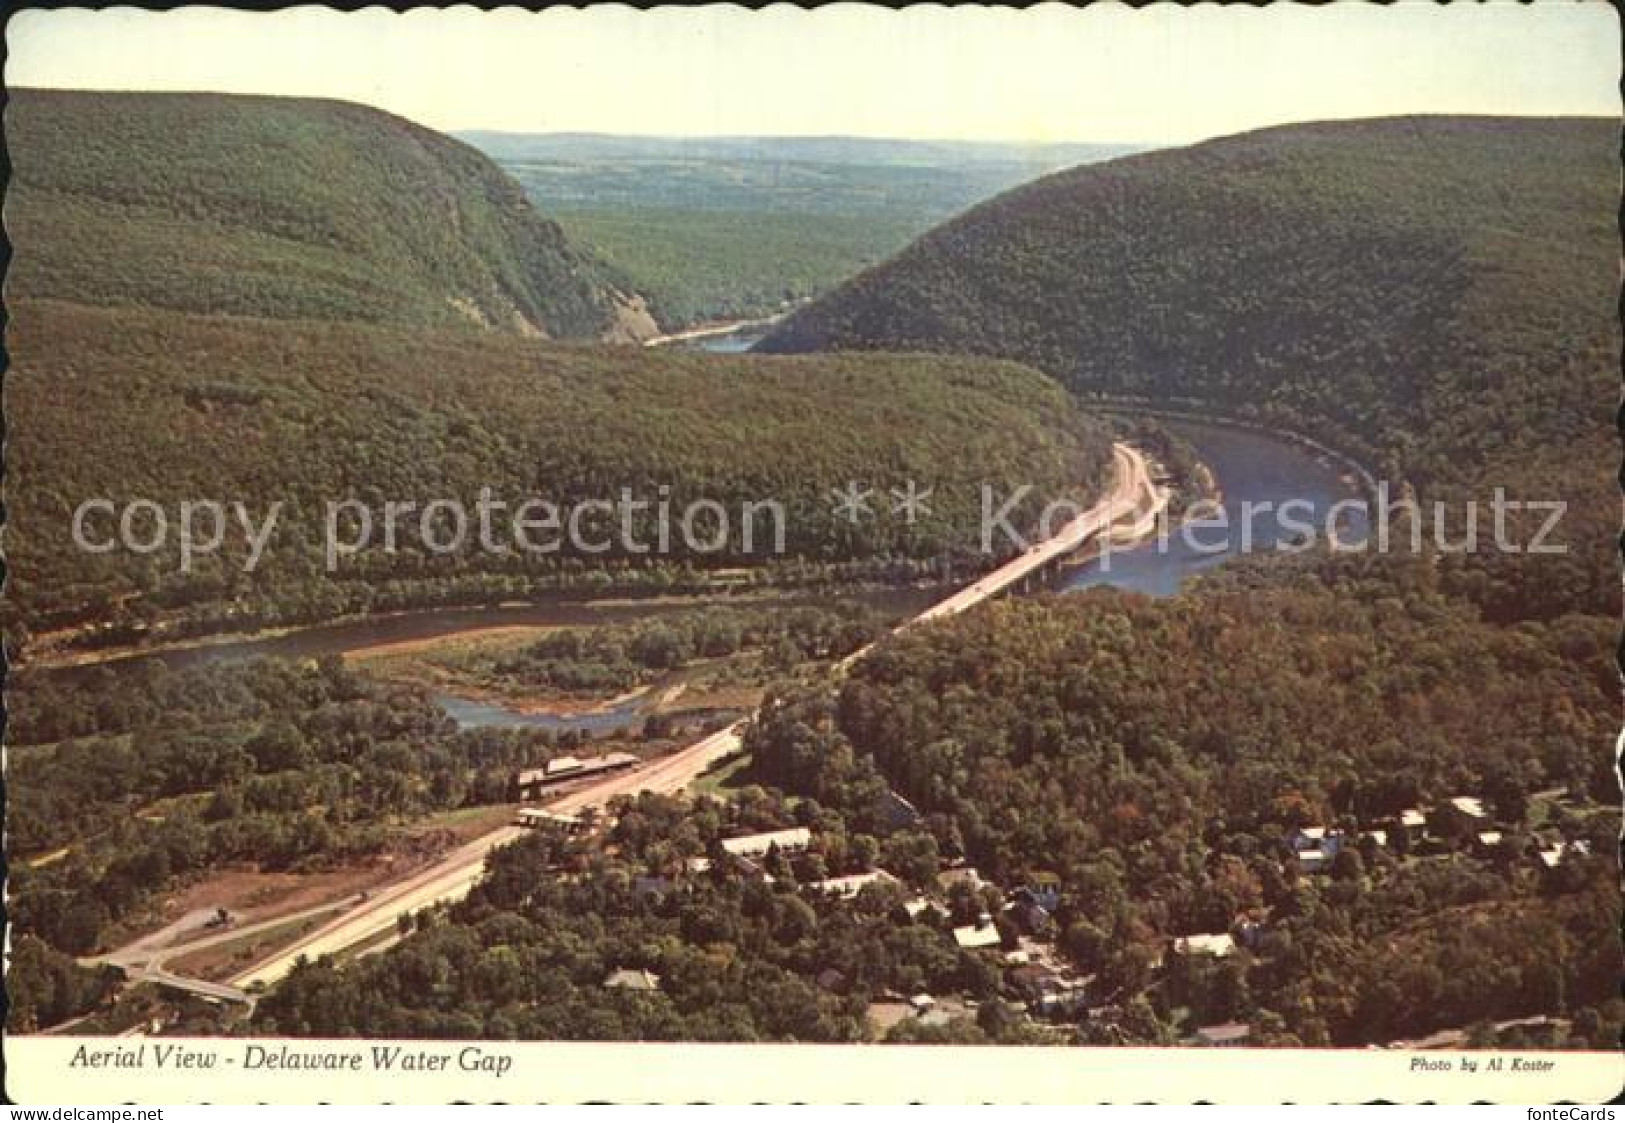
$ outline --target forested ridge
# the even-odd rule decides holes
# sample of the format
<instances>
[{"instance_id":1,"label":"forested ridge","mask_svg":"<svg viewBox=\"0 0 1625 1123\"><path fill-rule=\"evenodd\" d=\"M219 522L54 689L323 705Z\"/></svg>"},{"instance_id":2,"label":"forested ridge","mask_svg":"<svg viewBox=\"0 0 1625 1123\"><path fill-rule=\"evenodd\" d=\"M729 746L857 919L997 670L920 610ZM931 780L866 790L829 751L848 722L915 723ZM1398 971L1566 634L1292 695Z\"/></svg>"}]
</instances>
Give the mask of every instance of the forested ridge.
<instances>
[{"instance_id":1,"label":"forested ridge","mask_svg":"<svg viewBox=\"0 0 1625 1123\"><path fill-rule=\"evenodd\" d=\"M557 225L536 211L520 186L481 153L460 142L376 109L340 101L192 93L102 93L21 89L10 91L5 124L14 177L8 187L6 222L14 253L8 276L8 295L241 316L346 320L426 326L475 323L509 333L585 338L625 334L619 311L631 296L609 268L569 241Z\"/></svg>"},{"instance_id":2,"label":"forested ridge","mask_svg":"<svg viewBox=\"0 0 1625 1123\"><path fill-rule=\"evenodd\" d=\"M983 481L1005 496L1023 483L1035 486L1024 513L1053 498L1084 493L1104 480L1109 442L1055 383L1025 367L985 359L720 357L688 352L569 346L466 330L433 332L350 324L215 317L37 301L12 301L7 599L16 621L33 630L111 619L126 639L154 619L178 620L181 634L323 620L349 613L519 597L542 585L677 587L711 567L777 563L813 574L848 563L934 565L947 550L975 550ZM615 502L625 489L652 505L637 517L636 541L656 543L653 502L665 494L674 518L700 498L723 504L733 527L728 551L696 554L673 524L669 553L628 554L615 527L593 524L592 539L610 538L608 553L554 552L489 551L471 528L464 550L435 556L414 528L388 554L376 525L372 548L325 572L325 504L357 499L381 516L382 503L458 500L472 516L484 486L512 509L532 497L569 508L586 500ZM240 502L262 515L274 501L287 506L258 569L246 574L244 536L182 574L175 551L95 554L77 548L70 535L73 511L88 498L158 501L174 520L181 500ZM887 491L912 479L934 490L927 513L914 523L884 515ZM830 492L854 480L879 490L871 516L853 522L834 513ZM744 502L782 503L785 556L774 557L773 520L760 516L752 551L743 553Z\"/></svg>"},{"instance_id":3,"label":"forested ridge","mask_svg":"<svg viewBox=\"0 0 1625 1123\"><path fill-rule=\"evenodd\" d=\"M1002 355L1033 363L1081 393L1203 403L1316 435L1362 458L1381 478L1418 484L1427 496L1487 498L1497 484L1515 495L1571 500L1570 537L1585 573L1560 580L1570 602L1609 612L1616 599L1613 415L1618 381L1618 122L1598 119L1411 117L1284 126L1066 171L1009 192L926 234L902 253L793 315L758 347L764 351L921 350ZM1484 580L1517 585L1521 594L1543 603L1541 564L1497 557Z\"/></svg>"}]
</instances>

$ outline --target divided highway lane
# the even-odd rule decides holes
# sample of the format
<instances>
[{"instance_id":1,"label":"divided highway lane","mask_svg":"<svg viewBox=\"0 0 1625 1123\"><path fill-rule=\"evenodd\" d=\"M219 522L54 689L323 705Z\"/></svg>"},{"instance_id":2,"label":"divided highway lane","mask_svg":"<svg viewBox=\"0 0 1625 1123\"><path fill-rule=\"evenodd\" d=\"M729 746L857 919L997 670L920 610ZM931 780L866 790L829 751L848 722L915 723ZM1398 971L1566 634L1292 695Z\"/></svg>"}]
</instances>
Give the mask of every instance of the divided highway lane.
<instances>
[{"instance_id":1,"label":"divided highway lane","mask_svg":"<svg viewBox=\"0 0 1625 1123\"><path fill-rule=\"evenodd\" d=\"M524 828L509 825L466 844L431 867L373 895L370 900L231 980L235 988L270 985L288 973L299 959L333 955L394 928L399 918L436 903L462 899L482 875L488 853L523 836ZM901 625L897 631L934 619L959 613L999 594L1123 519L1133 518L1133 528L1143 534L1166 502L1167 495L1153 484L1145 456L1129 445L1114 445L1115 477L1107 495L1048 539ZM551 810L569 814L603 806L616 797L648 792L674 794L741 747L744 718L681 750L633 771L612 776L562 796L549 805ZM845 670L870 649L866 648L841 661L837 669Z\"/></svg>"}]
</instances>

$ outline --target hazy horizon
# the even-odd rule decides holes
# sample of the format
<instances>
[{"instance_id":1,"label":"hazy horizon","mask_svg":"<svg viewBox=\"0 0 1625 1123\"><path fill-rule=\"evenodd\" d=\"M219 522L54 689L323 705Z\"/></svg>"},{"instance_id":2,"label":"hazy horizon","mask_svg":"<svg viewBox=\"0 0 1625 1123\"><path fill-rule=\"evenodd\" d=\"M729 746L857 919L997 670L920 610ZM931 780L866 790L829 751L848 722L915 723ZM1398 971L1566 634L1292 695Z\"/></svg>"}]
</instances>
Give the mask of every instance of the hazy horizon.
<instances>
[{"instance_id":1,"label":"hazy horizon","mask_svg":"<svg viewBox=\"0 0 1625 1123\"><path fill-rule=\"evenodd\" d=\"M1206 8L1041 5L1027 10L915 8L898 11L845 3L809 11L781 4L754 12L736 8L424 10L340 12L311 6L266 13L206 9L19 11L8 23L7 84L59 89L184 91L334 98L374 106L442 131L671 139L844 139L1027 145L1110 144L1161 147L1292 123L1414 115L1619 116L1617 18L1607 4L1393 6L1346 3L1324 7Z\"/></svg>"}]
</instances>

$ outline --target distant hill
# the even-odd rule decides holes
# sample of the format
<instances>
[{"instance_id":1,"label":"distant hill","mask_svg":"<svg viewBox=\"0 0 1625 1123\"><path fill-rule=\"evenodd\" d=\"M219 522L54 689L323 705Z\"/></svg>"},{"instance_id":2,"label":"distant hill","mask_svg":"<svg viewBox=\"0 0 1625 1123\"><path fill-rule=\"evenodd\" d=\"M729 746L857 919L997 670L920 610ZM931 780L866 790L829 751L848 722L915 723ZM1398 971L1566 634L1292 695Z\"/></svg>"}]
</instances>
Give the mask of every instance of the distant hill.
<instances>
[{"instance_id":1,"label":"distant hill","mask_svg":"<svg viewBox=\"0 0 1625 1123\"><path fill-rule=\"evenodd\" d=\"M1128 146L1087 144L1040 145L892 140L843 137L657 137L469 132L459 135L497 160L568 233L625 274L667 325L762 317L824 292L903 248L913 238L976 203L1054 170L1132 152Z\"/></svg>"},{"instance_id":2,"label":"distant hill","mask_svg":"<svg viewBox=\"0 0 1625 1123\"><path fill-rule=\"evenodd\" d=\"M192 312L427 325L473 323L512 333L570 339L651 335L655 328L607 267L569 241L558 225L537 213L522 190L487 158L460 142L372 108L335 101L206 94L12 90L5 126L15 177L8 192L6 222L16 252L8 282L10 294L110 305L141 305Z\"/></svg>"},{"instance_id":3,"label":"distant hill","mask_svg":"<svg viewBox=\"0 0 1625 1123\"><path fill-rule=\"evenodd\" d=\"M782 161L880 166L940 166L978 164L1019 164L1047 170L1121 156L1150 146L1125 144L938 141L837 136L809 137L739 136L711 137L665 137L586 133L523 133L471 130L453 134L497 159L506 161L547 160L617 161L628 160L727 160Z\"/></svg>"}]
</instances>

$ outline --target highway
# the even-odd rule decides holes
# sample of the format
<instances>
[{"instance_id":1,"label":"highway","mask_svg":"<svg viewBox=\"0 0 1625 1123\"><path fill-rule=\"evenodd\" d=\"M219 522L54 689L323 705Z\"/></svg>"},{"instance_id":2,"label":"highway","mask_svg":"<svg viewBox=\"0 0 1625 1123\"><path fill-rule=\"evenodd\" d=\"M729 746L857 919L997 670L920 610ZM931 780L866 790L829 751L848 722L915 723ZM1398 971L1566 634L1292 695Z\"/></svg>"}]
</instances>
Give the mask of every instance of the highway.
<instances>
[{"instance_id":1,"label":"highway","mask_svg":"<svg viewBox=\"0 0 1625 1123\"><path fill-rule=\"evenodd\" d=\"M488 853L521 837L526 829L509 825L467 843L427 869L374 894L366 902L231 980L237 989L270 984L284 976L300 958L314 959L336 953L395 927L399 917L438 903L462 899L482 875ZM1115 474L1111 488L1095 505L1071 520L1047 539L901 625L896 631L962 612L1005 591L1124 519L1134 519L1129 528L1138 536L1150 531L1168 496L1153 483L1144 455L1130 446L1117 443L1114 447ZM616 797L648 792L676 794L716 763L739 749L747 719L742 719L683 749L630 772L612 776L564 795L548 805L551 810L570 814L603 806ZM841 673L868 652L867 647L843 659L835 668Z\"/></svg>"}]
</instances>

